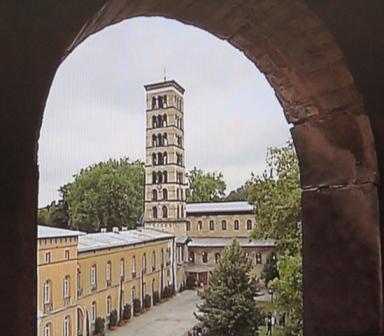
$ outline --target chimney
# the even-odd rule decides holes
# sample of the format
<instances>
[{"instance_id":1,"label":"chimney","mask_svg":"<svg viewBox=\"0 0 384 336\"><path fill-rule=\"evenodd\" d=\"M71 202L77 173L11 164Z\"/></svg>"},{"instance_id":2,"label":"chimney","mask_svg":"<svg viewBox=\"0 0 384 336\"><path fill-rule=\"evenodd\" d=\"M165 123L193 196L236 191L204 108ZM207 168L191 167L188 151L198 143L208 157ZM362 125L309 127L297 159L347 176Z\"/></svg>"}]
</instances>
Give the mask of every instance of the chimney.
<instances>
[{"instance_id":1,"label":"chimney","mask_svg":"<svg viewBox=\"0 0 384 336\"><path fill-rule=\"evenodd\" d=\"M103 233L107 232L107 228L105 227L101 227L100 230L101 233Z\"/></svg>"},{"instance_id":2,"label":"chimney","mask_svg":"<svg viewBox=\"0 0 384 336\"><path fill-rule=\"evenodd\" d=\"M119 233L119 228L117 227L113 227L112 230L114 233Z\"/></svg>"},{"instance_id":3,"label":"chimney","mask_svg":"<svg viewBox=\"0 0 384 336\"><path fill-rule=\"evenodd\" d=\"M128 228L126 226L122 226L121 229L121 231L127 231Z\"/></svg>"}]
</instances>

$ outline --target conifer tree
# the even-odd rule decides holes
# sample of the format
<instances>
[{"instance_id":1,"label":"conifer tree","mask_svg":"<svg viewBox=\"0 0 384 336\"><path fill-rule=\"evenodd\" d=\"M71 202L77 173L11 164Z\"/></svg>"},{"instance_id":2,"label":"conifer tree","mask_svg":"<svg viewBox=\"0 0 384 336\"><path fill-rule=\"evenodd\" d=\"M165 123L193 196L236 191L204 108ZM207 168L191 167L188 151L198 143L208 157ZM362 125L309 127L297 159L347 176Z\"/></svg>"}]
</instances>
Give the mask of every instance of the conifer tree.
<instances>
[{"instance_id":1,"label":"conifer tree","mask_svg":"<svg viewBox=\"0 0 384 336\"><path fill-rule=\"evenodd\" d=\"M237 240L233 240L232 244L226 247L222 257L211 276L208 289L200 294L204 302L198 306L199 313L195 315L206 331L205 335L210 336L249 336L257 335L258 327L262 321L262 317L255 298L258 287L255 279L250 276L250 272L252 268L252 263L250 259L246 257Z\"/></svg>"}]
</instances>

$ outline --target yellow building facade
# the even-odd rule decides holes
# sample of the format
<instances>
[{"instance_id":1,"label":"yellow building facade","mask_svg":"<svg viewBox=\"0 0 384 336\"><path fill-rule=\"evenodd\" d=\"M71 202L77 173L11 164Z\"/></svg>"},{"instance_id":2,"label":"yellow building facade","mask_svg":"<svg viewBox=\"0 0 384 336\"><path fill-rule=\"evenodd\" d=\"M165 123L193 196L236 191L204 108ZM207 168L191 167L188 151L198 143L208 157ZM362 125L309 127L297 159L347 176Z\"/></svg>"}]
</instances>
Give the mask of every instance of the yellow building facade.
<instances>
[{"instance_id":1,"label":"yellow building facade","mask_svg":"<svg viewBox=\"0 0 384 336\"><path fill-rule=\"evenodd\" d=\"M148 229L144 229L88 234L52 228L39 227L40 234L38 240L39 251L38 278L39 311L38 322L39 330L38 335L47 336L76 336L92 334L97 316L107 320L112 310L116 310L120 316L125 304L132 304L134 299L139 299L142 305L147 294L153 299L153 293L158 291L160 298L165 287L173 285L175 281L174 236L166 233ZM50 238L46 238L43 232L50 231ZM70 254L70 259L67 259L67 250Z\"/></svg>"}]
</instances>

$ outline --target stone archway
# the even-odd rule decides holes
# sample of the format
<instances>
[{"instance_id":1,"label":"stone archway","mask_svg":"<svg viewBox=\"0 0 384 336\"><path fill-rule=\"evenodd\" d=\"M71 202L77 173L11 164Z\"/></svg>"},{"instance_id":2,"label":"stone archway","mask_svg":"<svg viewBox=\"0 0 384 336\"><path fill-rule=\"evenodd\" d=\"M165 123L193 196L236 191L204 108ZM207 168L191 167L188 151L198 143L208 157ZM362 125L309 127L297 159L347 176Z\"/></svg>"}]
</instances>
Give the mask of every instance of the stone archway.
<instances>
[{"instance_id":1,"label":"stone archway","mask_svg":"<svg viewBox=\"0 0 384 336\"><path fill-rule=\"evenodd\" d=\"M36 269L32 251L36 251L36 219L38 170L37 163L37 142L45 102L56 70L66 56L89 35L129 17L157 15L172 18L197 26L227 41L243 51L252 62L266 75L283 107L288 121L293 124L292 133L300 163L303 192L304 260L305 335L357 334L382 333L383 329L382 251L379 208L383 208L382 193L376 157L384 158L384 139L381 97L379 86L384 75L384 67L379 67L384 58L384 46L375 31L384 28L379 15L384 9L382 2L374 0L368 4L357 0L342 2L307 0L278 1L244 0L202 1L109 0L59 1L24 3L9 1L0 4L3 49L2 76L0 151L4 159L0 168L0 217L4 223L13 223L4 227L2 242L3 261L8 272L3 281L3 302L20 302L16 310L5 307L2 316L5 335L34 335L36 322L35 298ZM370 36L375 43L369 46L369 54L361 50ZM25 298L26 292L35 294Z\"/></svg>"}]
</instances>

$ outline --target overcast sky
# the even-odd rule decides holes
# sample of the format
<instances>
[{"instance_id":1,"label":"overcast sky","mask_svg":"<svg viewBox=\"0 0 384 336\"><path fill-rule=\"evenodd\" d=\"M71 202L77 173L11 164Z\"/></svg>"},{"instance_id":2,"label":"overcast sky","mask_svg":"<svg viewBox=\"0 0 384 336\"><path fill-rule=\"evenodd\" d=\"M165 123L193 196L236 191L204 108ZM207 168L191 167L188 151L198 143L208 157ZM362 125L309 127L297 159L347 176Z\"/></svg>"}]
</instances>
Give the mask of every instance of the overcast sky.
<instances>
[{"instance_id":1,"label":"overcast sky","mask_svg":"<svg viewBox=\"0 0 384 336\"><path fill-rule=\"evenodd\" d=\"M144 160L145 148L145 92L143 85L163 80L163 69L166 68L167 79L174 79L185 88L185 145L187 170L196 166L207 171L221 171L227 184L227 192L242 185L250 176L251 172L260 173L264 166L267 147L283 145L290 138L289 127L272 89L257 68L239 51L229 44L200 29L163 18L135 18L106 29L87 39L60 66L52 85L46 106L39 144L40 181L39 186L39 207L59 198L58 188L71 180L73 175L88 165L113 158L127 157Z\"/></svg>"}]
</instances>

